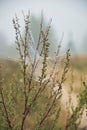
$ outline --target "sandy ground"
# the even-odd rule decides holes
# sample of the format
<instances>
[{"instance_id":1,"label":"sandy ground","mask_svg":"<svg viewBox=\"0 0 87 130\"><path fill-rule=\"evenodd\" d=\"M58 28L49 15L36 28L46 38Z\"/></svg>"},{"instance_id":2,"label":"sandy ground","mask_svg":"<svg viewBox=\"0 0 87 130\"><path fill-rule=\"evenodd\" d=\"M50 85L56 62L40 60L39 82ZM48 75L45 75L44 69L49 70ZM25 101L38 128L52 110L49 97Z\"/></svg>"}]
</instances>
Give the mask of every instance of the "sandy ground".
<instances>
[{"instance_id":1,"label":"sandy ground","mask_svg":"<svg viewBox=\"0 0 87 130\"><path fill-rule=\"evenodd\" d=\"M63 85L62 91L63 93L62 97L61 104L63 107L64 108L63 111L66 111L67 114L67 111L67 105L65 104L69 103L69 95L67 87ZM83 114L81 120L81 122L79 128L82 128L80 129L85 128L86 128L86 130L87 130L87 118L86 113L86 109L84 109ZM77 105L77 97L75 93L71 93L71 104L73 104L74 109ZM67 119L67 115L66 113L65 117L66 115L66 119ZM71 109L70 112L72 113ZM69 107L70 107L70 106L69 105Z\"/></svg>"}]
</instances>

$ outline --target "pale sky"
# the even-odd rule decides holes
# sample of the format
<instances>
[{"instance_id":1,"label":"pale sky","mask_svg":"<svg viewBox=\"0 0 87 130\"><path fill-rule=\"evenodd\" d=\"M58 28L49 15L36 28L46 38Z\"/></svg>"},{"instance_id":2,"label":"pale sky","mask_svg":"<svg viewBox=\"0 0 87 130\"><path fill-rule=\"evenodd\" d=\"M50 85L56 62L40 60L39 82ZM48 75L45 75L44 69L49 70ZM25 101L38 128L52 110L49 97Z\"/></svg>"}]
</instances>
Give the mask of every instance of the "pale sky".
<instances>
[{"instance_id":1,"label":"pale sky","mask_svg":"<svg viewBox=\"0 0 87 130\"><path fill-rule=\"evenodd\" d=\"M33 14L37 16L41 16L40 15L42 9L43 11L47 22L51 17L52 19L52 25L54 28L56 33L55 34L58 39L60 39L63 31L64 33L63 46L65 46L68 38L68 35L71 31L73 35L73 40L75 43L76 48L77 46L77 50L79 49L82 43L82 42L85 32L87 32L87 0L0 0L0 33L4 34L4 35L7 39L9 44L11 44L14 42L14 38L15 36L13 27L12 22L12 18L14 17L15 13L20 17L22 16L21 10L22 11L23 9L26 14L29 9L31 11L31 15Z\"/></svg>"}]
</instances>

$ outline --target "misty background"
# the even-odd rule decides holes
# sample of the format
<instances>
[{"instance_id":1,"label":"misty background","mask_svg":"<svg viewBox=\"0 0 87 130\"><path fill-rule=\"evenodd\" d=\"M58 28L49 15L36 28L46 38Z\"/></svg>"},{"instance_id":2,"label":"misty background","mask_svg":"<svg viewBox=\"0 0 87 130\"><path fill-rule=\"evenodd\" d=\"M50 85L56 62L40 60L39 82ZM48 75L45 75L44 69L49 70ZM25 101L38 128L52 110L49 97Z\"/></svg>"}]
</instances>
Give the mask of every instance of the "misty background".
<instances>
[{"instance_id":1,"label":"misty background","mask_svg":"<svg viewBox=\"0 0 87 130\"><path fill-rule=\"evenodd\" d=\"M10 0L0 0L0 56L12 57L16 57L17 55L17 53L15 47L15 32L13 27L12 20L16 13L20 19L20 23L22 27L23 24L22 9L26 15L29 9L31 13L31 29L36 42L37 40L36 36L38 35L39 29L40 18L41 14L41 10L43 10L44 18L44 27L47 25L51 17L52 19L52 25L51 32L49 38L50 42L52 43L50 48L52 56L55 51L59 41L61 40L62 34L63 32L64 34L64 35L62 43L62 52L64 52L69 48L71 49L71 53L74 54L86 54L87 52L87 1L85 0L41 0L36 0L38 1L32 0L14 0L16 1Z\"/></svg>"}]
</instances>

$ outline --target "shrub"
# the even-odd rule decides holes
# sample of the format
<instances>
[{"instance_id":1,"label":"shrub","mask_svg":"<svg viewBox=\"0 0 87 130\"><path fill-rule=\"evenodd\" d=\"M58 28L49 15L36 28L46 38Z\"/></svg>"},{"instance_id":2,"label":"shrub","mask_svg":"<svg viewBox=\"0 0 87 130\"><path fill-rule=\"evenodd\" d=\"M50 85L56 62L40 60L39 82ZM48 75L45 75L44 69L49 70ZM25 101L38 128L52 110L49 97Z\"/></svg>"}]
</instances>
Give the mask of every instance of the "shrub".
<instances>
[{"instance_id":1,"label":"shrub","mask_svg":"<svg viewBox=\"0 0 87 130\"><path fill-rule=\"evenodd\" d=\"M29 129L34 130L55 130L62 129L62 127L57 125L61 110L61 100L60 100L62 96L62 85L65 81L66 79L66 75L68 71L70 60L70 50L67 50L64 65L63 71L60 80L58 77L58 71L59 73L58 66L58 62L60 49L62 40L60 42L56 51L53 66L48 75L47 70L49 69L48 62L48 55L50 43L49 42L48 36L50 32L50 29L51 25L49 24L46 29L46 31L43 31L43 16L41 16L40 33L39 32L38 42L35 48L34 43L34 42L31 35L30 26L31 21L30 20L30 12L27 16L23 14L24 18L25 28L25 32L24 36L22 36L20 28L19 20L17 16L13 19L13 23L16 34L16 40L17 48L16 48L19 54L20 58L18 64L19 69L18 70L17 74L12 77L7 84L4 83L0 77L0 115L2 122L2 126L9 130L25 130ZM81 111L84 104L82 100L84 96L81 94L80 98L81 98L78 103L78 106L74 109L72 114L69 118L67 123L65 127L63 128L67 130L68 128L73 129L71 126L76 123L76 122L79 117L80 111ZM36 68L37 70L38 63L41 58L42 62L42 67L40 76L38 77L38 81L36 81L35 74ZM38 57L38 50L40 46L42 46L41 53L40 52L41 57ZM34 50L33 58L32 59L31 52L31 48L35 49ZM57 88L55 91L55 87Z\"/></svg>"}]
</instances>

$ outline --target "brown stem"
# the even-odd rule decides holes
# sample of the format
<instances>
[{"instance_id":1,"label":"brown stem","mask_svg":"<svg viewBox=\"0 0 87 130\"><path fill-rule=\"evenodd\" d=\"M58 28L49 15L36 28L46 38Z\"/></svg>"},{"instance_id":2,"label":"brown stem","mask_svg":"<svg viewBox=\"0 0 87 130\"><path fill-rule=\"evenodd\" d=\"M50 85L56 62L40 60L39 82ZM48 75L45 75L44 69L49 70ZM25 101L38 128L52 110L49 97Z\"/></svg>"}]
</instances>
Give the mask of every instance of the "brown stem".
<instances>
[{"instance_id":1,"label":"brown stem","mask_svg":"<svg viewBox=\"0 0 87 130\"><path fill-rule=\"evenodd\" d=\"M25 112L22 119L21 130L24 130L24 124L27 116L29 112L29 109L26 108Z\"/></svg>"},{"instance_id":2,"label":"brown stem","mask_svg":"<svg viewBox=\"0 0 87 130\"><path fill-rule=\"evenodd\" d=\"M1 88L0 87L0 92L2 100L2 102L5 112L6 116L6 120L8 124L9 129L12 130L13 130L13 128L11 124L11 122L9 118L8 112L6 106L4 99L3 93Z\"/></svg>"},{"instance_id":3,"label":"brown stem","mask_svg":"<svg viewBox=\"0 0 87 130\"><path fill-rule=\"evenodd\" d=\"M65 128L65 130L68 130L68 127L70 126L66 125Z\"/></svg>"}]
</instances>

